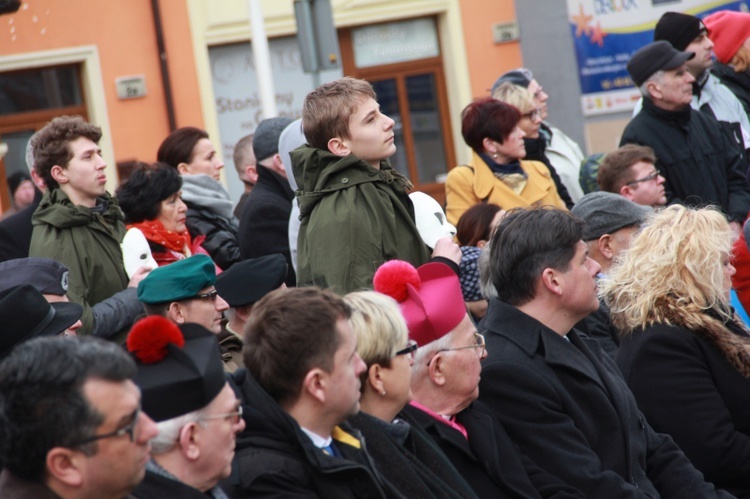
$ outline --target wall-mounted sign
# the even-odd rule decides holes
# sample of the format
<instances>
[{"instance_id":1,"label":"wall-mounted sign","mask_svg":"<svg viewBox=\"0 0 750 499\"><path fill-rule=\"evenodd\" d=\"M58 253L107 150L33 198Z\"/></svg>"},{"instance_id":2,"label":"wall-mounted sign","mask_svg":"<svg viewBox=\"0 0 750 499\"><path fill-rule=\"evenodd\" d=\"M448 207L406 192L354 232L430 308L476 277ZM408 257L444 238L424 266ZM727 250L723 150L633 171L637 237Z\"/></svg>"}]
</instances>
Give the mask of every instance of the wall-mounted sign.
<instances>
[{"instance_id":1,"label":"wall-mounted sign","mask_svg":"<svg viewBox=\"0 0 750 499\"><path fill-rule=\"evenodd\" d=\"M144 75L135 75L133 76L125 76L116 78L116 82L117 94L119 99L129 99L142 97L146 95L147 93Z\"/></svg>"},{"instance_id":2,"label":"wall-mounted sign","mask_svg":"<svg viewBox=\"0 0 750 499\"><path fill-rule=\"evenodd\" d=\"M439 56L440 52L436 27L433 19L418 19L407 21L382 24L353 29L352 35L355 65L359 68L402 62Z\"/></svg>"},{"instance_id":3,"label":"wall-mounted sign","mask_svg":"<svg viewBox=\"0 0 750 499\"><path fill-rule=\"evenodd\" d=\"M492 26L494 43L498 44L518 41L520 38L520 29L517 21L510 21L512 22L497 23Z\"/></svg>"}]
</instances>

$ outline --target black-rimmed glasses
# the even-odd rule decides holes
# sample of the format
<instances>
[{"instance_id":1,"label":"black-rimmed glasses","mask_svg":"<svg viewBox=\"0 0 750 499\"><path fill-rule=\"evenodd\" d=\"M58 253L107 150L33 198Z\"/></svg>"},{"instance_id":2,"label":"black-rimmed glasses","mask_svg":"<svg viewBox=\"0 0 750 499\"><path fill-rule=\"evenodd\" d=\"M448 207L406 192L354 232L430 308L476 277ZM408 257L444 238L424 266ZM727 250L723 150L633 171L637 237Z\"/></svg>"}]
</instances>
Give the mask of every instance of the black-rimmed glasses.
<instances>
[{"instance_id":1,"label":"black-rimmed glasses","mask_svg":"<svg viewBox=\"0 0 750 499\"><path fill-rule=\"evenodd\" d=\"M395 353L394 357L401 355L407 355L413 360L415 357L415 353L418 348L417 342L413 340L409 340L406 348L400 350Z\"/></svg>"},{"instance_id":2,"label":"black-rimmed glasses","mask_svg":"<svg viewBox=\"0 0 750 499\"><path fill-rule=\"evenodd\" d=\"M655 168L654 172L649 175L645 177L628 182L625 184L628 185L655 180L660 174L660 170Z\"/></svg>"},{"instance_id":3,"label":"black-rimmed glasses","mask_svg":"<svg viewBox=\"0 0 750 499\"><path fill-rule=\"evenodd\" d=\"M202 420L223 419L227 419L231 420L232 424L239 424L242 418L243 414L243 408L241 405L237 407L237 410L232 412L207 416L200 418Z\"/></svg>"},{"instance_id":4,"label":"black-rimmed glasses","mask_svg":"<svg viewBox=\"0 0 750 499\"><path fill-rule=\"evenodd\" d=\"M76 443L73 447L77 447L103 439L123 436L127 434L129 437L131 442L134 442L135 438L135 431L140 415L141 409L139 406L131 416L132 420L126 425L112 432L101 435L95 435L82 440Z\"/></svg>"},{"instance_id":5,"label":"black-rimmed glasses","mask_svg":"<svg viewBox=\"0 0 750 499\"><path fill-rule=\"evenodd\" d=\"M468 346L452 348L442 349L438 350L430 359L427 364L428 367L431 362L438 353L445 352L462 350L469 349L476 349L477 355L480 360L484 354L485 346L485 339L483 335L475 332L474 337L475 344Z\"/></svg>"},{"instance_id":6,"label":"black-rimmed glasses","mask_svg":"<svg viewBox=\"0 0 750 499\"><path fill-rule=\"evenodd\" d=\"M532 121L541 116L541 109L537 107L531 111L522 115L521 117L524 118L524 117L528 118Z\"/></svg>"},{"instance_id":7,"label":"black-rimmed glasses","mask_svg":"<svg viewBox=\"0 0 750 499\"><path fill-rule=\"evenodd\" d=\"M214 289L214 290L210 291L206 293L198 294L188 299L205 299L207 298L214 302L216 301L218 295L218 291Z\"/></svg>"}]
</instances>

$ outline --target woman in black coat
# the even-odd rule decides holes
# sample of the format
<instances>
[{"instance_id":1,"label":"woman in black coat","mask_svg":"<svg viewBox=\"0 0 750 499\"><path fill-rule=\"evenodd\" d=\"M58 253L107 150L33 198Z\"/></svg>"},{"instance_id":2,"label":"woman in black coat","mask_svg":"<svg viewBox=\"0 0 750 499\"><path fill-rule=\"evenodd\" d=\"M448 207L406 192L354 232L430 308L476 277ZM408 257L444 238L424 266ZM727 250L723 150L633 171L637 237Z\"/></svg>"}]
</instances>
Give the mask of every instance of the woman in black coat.
<instances>
[{"instance_id":1,"label":"woman in black coat","mask_svg":"<svg viewBox=\"0 0 750 499\"><path fill-rule=\"evenodd\" d=\"M708 481L738 497L750 497L750 335L734 315L728 301L734 267L731 263L732 232L724 216L714 209L692 209L674 205L652 216L633 241L621 262L613 270L603 289L615 325L621 330L622 339L616 360L642 411L655 430L669 434Z\"/></svg>"},{"instance_id":2,"label":"woman in black coat","mask_svg":"<svg viewBox=\"0 0 750 499\"><path fill-rule=\"evenodd\" d=\"M405 497L456 498L476 498L473 490L429 437L418 427L396 418L398 414L411 399L410 381L416 343L408 338L408 330L397 303L390 297L371 291L349 293L344 299L352 308L352 325L358 339L357 352L369 368L361 376L360 413L349 418L348 422L362 433L369 453L379 473L390 485Z\"/></svg>"}]
</instances>

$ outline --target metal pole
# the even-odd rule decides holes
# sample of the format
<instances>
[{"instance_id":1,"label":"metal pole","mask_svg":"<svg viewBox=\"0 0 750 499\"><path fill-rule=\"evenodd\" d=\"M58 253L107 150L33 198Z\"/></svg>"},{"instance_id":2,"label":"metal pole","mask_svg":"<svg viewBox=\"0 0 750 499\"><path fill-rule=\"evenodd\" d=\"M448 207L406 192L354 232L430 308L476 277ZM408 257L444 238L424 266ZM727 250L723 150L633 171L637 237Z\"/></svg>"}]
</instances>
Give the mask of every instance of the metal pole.
<instances>
[{"instance_id":1,"label":"metal pole","mask_svg":"<svg viewBox=\"0 0 750 499\"><path fill-rule=\"evenodd\" d=\"M311 74L313 81L313 88L317 88L320 84L320 68L318 62L318 49L315 37L312 19L312 4L313 0L299 0L304 14L304 18L307 22L307 30L306 28L307 38L306 42L312 55L311 62L312 69Z\"/></svg>"},{"instance_id":2,"label":"metal pole","mask_svg":"<svg viewBox=\"0 0 750 499\"><path fill-rule=\"evenodd\" d=\"M248 7L251 25L252 35L252 46L255 62L255 70L259 93L263 111L263 118L277 117L278 113L276 105L275 94L268 41L266 34L263 15L260 0L248 0Z\"/></svg>"}]
</instances>

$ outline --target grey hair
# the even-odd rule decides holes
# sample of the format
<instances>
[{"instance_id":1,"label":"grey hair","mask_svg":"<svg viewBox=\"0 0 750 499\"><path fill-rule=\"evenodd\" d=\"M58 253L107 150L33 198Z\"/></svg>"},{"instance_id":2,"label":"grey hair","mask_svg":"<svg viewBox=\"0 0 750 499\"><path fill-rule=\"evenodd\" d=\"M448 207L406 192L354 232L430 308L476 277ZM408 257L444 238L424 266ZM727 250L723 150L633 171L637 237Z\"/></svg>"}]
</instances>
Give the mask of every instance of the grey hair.
<instances>
[{"instance_id":1,"label":"grey hair","mask_svg":"<svg viewBox=\"0 0 750 499\"><path fill-rule=\"evenodd\" d=\"M434 341L424 345L418 348L415 353L415 359L412 368L412 384L416 378L417 379L428 375L429 370L427 365L430 360L439 350L450 349L453 336L453 332L451 332Z\"/></svg>"},{"instance_id":2,"label":"grey hair","mask_svg":"<svg viewBox=\"0 0 750 499\"><path fill-rule=\"evenodd\" d=\"M651 99L651 96L648 90L648 84L652 82L661 82L665 72L664 70L658 70L645 81L639 88L642 97L646 98Z\"/></svg>"},{"instance_id":3,"label":"grey hair","mask_svg":"<svg viewBox=\"0 0 750 499\"><path fill-rule=\"evenodd\" d=\"M489 299L496 298L498 297L498 293L497 289L493 283L490 268L490 242L487 242L483 248L478 259L477 264L479 272L479 283L480 291L484 298Z\"/></svg>"},{"instance_id":4,"label":"grey hair","mask_svg":"<svg viewBox=\"0 0 750 499\"><path fill-rule=\"evenodd\" d=\"M174 418L157 423L158 433L150 442L152 447L151 453L155 455L167 453L175 447L177 443L181 429L189 423L196 422L200 424L201 420L206 413L204 408Z\"/></svg>"}]
</instances>

